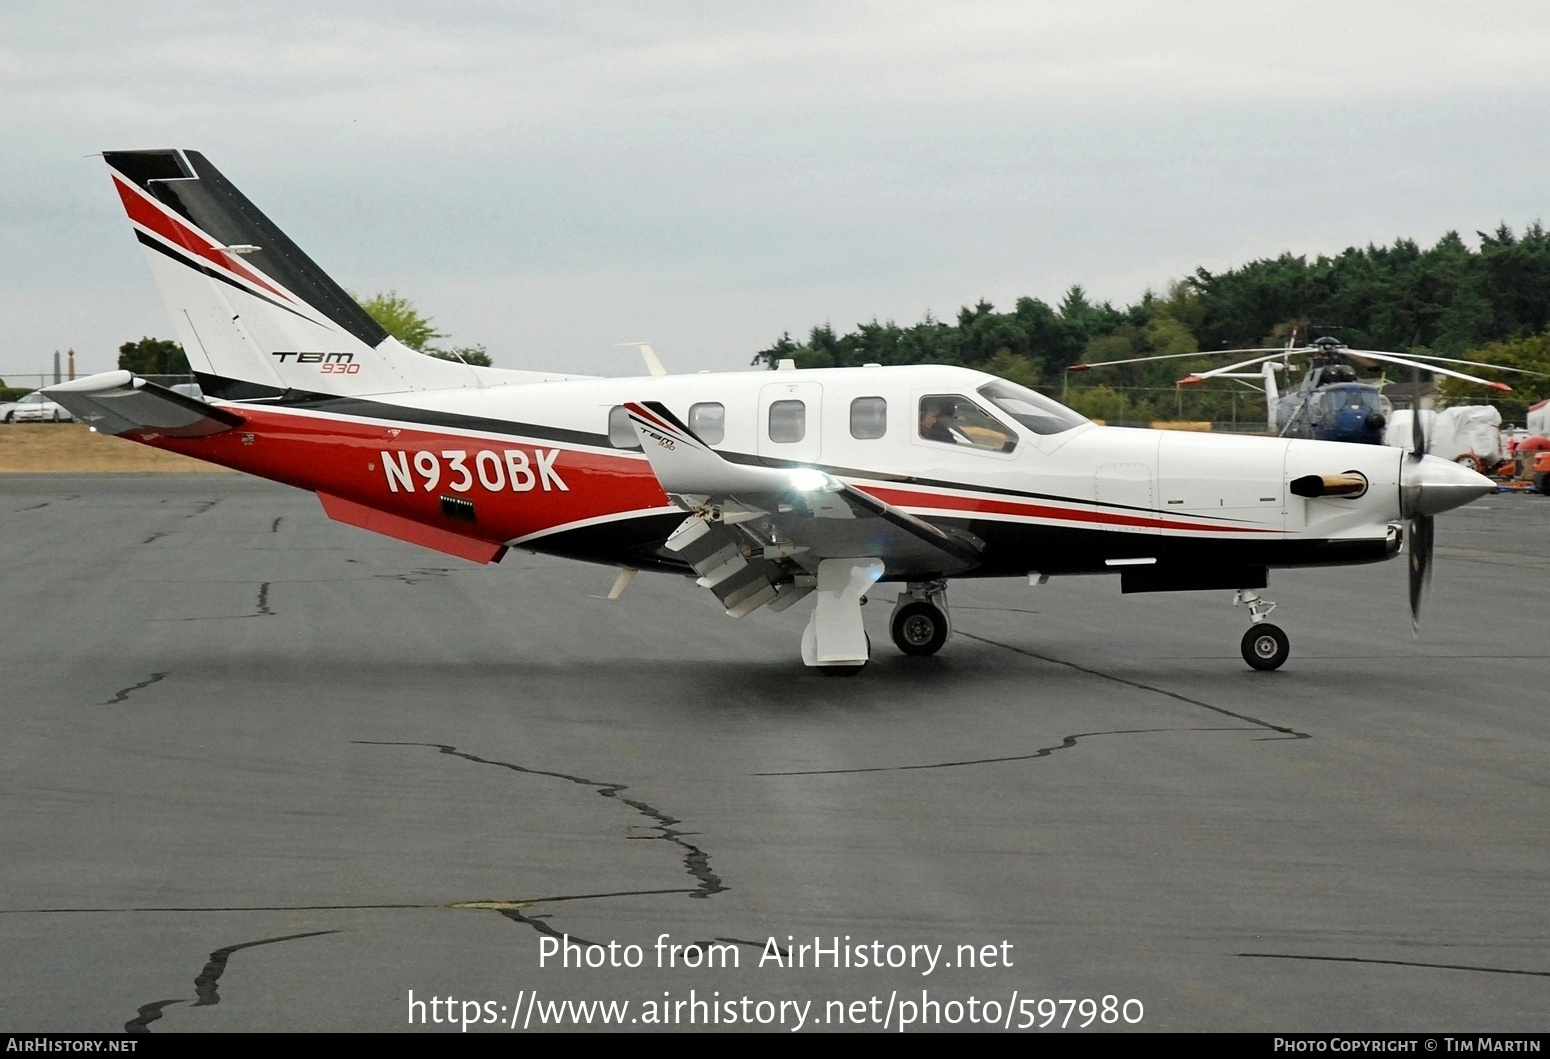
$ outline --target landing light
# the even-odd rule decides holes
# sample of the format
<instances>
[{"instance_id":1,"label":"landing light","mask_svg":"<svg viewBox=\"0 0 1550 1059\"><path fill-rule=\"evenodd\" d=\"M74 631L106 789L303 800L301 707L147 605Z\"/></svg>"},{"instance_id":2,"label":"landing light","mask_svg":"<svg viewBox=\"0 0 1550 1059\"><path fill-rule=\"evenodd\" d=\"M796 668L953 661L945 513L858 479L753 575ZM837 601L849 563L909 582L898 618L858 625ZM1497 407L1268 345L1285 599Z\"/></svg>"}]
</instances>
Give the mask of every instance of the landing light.
<instances>
[{"instance_id":1,"label":"landing light","mask_svg":"<svg viewBox=\"0 0 1550 1059\"><path fill-rule=\"evenodd\" d=\"M831 477L823 472L809 468L799 468L792 471L790 475L790 481L793 488L798 491L809 492L821 490L834 491Z\"/></svg>"}]
</instances>

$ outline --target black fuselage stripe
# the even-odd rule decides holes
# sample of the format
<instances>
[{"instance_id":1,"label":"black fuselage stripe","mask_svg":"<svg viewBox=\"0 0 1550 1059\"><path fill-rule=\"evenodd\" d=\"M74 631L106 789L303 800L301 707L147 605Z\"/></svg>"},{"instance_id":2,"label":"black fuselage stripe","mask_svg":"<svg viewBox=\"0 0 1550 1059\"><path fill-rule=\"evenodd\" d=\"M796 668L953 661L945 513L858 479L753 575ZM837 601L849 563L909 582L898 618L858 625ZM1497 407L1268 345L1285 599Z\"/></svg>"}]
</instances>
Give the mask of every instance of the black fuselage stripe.
<instances>
[{"instance_id":1,"label":"black fuselage stripe","mask_svg":"<svg viewBox=\"0 0 1550 1059\"><path fill-rule=\"evenodd\" d=\"M238 290L264 301L312 323L316 322L293 308L270 296L261 293L241 284L211 267L198 262L182 252L154 238L137 228L135 232L136 238L144 245L167 256L172 259L209 277L228 284Z\"/></svg>"}]
</instances>

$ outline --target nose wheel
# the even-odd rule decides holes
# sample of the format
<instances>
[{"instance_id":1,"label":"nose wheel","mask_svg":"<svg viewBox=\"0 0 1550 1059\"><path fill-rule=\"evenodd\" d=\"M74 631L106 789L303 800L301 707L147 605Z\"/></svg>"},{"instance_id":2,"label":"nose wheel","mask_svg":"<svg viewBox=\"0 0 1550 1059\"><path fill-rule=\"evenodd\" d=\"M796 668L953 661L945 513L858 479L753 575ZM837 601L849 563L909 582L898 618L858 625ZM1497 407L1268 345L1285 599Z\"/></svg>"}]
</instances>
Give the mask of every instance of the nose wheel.
<instances>
[{"instance_id":1,"label":"nose wheel","mask_svg":"<svg viewBox=\"0 0 1550 1059\"><path fill-rule=\"evenodd\" d=\"M1251 627L1245 634L1241 642L1242 657L1255 670L1270 671L1279 668L1288 658L1290 650L1289 638L1279 626L1265 622Z\"/></svg>"},{"instance_id":2,"label":"nose wheel","mask_svg":"<svg viewBox=\"0 0 1550 1059\"><path fill-rule=\"evenodd\" d=\"M1242 638L1240 646L1242 657L1251 668L1261 671L1270 671L1280 668L1289 657L1290 641L1284 630L1266 620L1277 604L1261 599L1255 592L1240 590L1233 599L1233 606L1244 605L1249 606L1251 626Z\"/></svg>"}]
</instances>

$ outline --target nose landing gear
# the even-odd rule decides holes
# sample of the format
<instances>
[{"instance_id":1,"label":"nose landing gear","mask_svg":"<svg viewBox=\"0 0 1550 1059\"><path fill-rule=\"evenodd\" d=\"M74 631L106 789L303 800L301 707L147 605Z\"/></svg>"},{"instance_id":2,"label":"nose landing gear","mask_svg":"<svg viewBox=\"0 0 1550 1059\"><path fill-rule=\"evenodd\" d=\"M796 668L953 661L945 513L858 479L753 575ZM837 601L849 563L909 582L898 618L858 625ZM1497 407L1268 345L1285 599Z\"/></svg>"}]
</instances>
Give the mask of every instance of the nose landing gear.
<instances>
[{"instance_id":1,"label":"nose landing gear","mask_svg":"<svg viewBox=\"0 0 1550 1059\"><path fill-rule=\"evenodd\" d=\"M1284 630L1266 620L1277 604L1263 599L1254 591L1240 589L1233 598L1233 606L1248 605L1250 612L1251 626L1242 639L1240 646L1242 656L1249 666L1260 671L1277 670L1287 659L1290 652L1290 641Z\"/></svg>"},{"instance_id":2,"label":"nose landing gear","mask_svg":"<svg viewBox=\"0 0 1550 1059\"><path fill-rule=\"evenodd\" d=\"M905 654L915 656L927 656L936 653L945 643L952 630L945 597L945 582L937 582L910 583L897 600L890 622L891 636L896 646Z\"/></svg>"}]
</instances>

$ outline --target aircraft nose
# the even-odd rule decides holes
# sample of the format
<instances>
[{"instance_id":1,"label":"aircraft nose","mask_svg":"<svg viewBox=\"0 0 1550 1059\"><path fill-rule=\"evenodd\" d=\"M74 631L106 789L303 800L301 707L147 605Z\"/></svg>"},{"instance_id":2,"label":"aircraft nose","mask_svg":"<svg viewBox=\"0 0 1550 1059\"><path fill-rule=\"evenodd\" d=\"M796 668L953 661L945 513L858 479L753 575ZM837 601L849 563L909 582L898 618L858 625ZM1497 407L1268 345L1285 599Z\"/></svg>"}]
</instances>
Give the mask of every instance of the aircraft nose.
<instances>
[{"instance_id":1,"label":"aircraft nose","mask_svg":"<svg viewBox=\"0 0 1550 1059\"><path fill-rule=\"evenodd\" d=\"M1401 506L1404 517L1431 516L1466 504L1495 491L1495 483L1469 468L1429 454L1418 461L1407 455L1403 461L1401 472Z\"/></svg>"}]
</instances>

